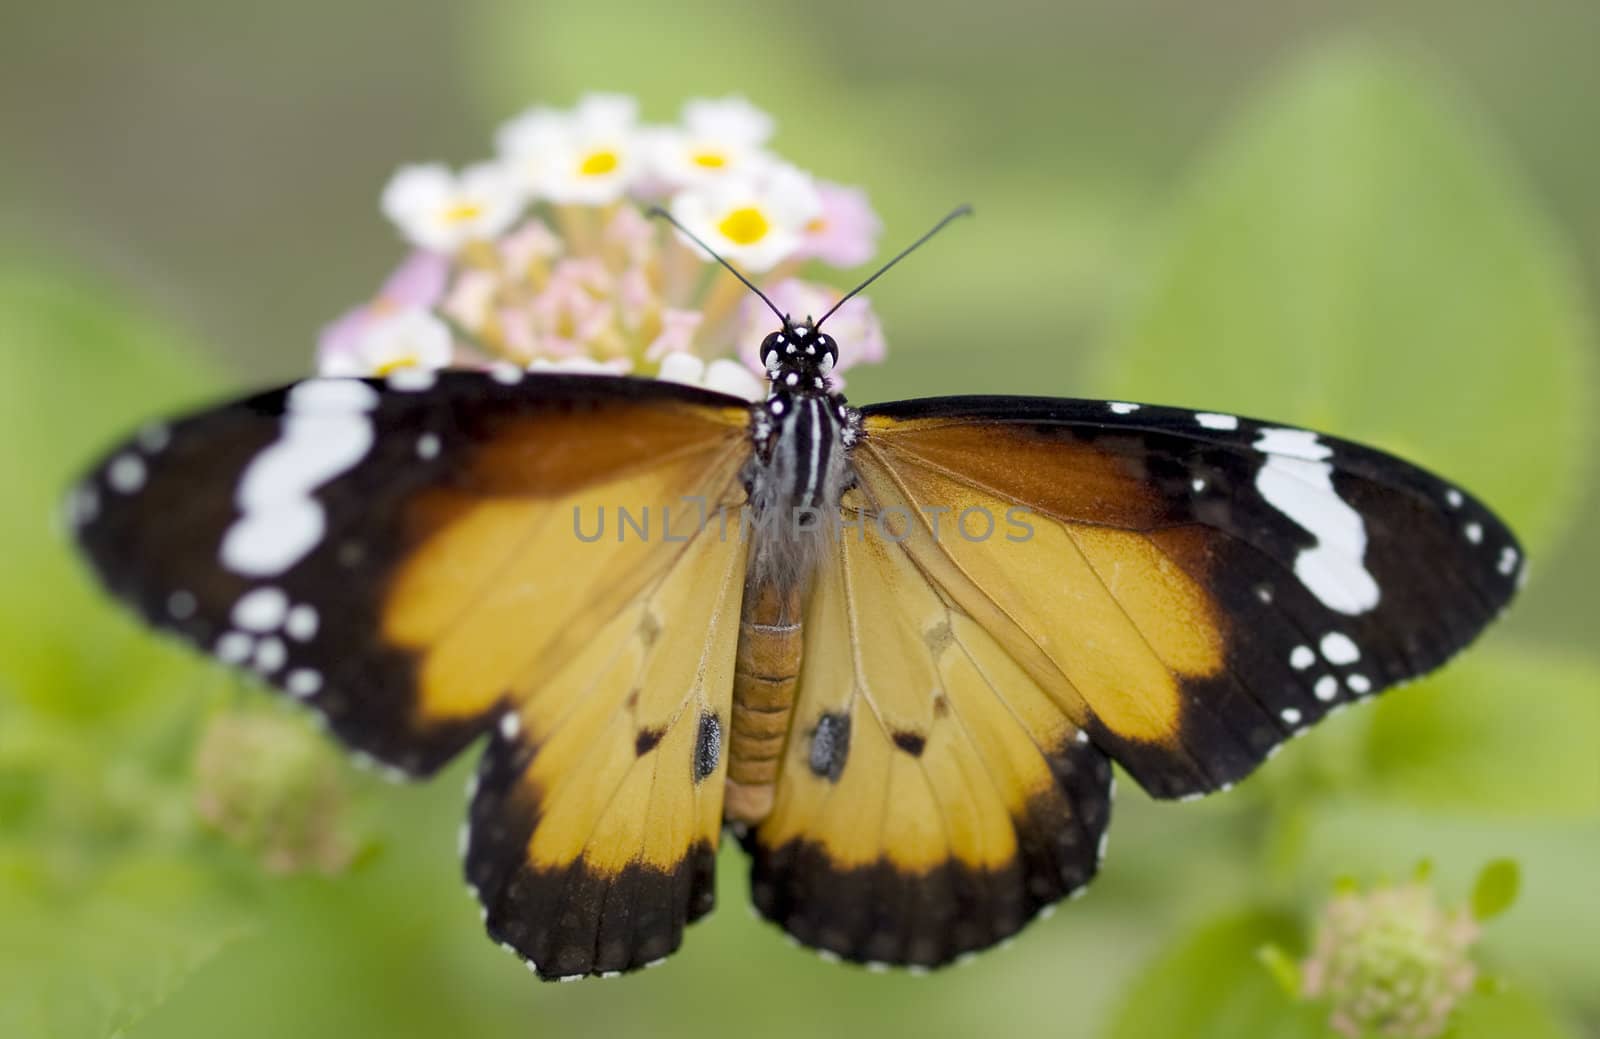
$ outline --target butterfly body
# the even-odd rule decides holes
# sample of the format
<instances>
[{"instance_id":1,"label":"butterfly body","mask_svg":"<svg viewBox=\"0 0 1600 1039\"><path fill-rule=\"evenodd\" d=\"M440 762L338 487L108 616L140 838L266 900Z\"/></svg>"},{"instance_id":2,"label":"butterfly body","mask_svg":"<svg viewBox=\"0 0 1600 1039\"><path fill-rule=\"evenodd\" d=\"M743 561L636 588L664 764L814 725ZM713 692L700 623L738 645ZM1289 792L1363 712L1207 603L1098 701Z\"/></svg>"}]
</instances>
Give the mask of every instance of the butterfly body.
<instances>
[{"instance_id":1,"label":"butterfly body","mask_svg":"<svg viewBox=\"0 0 1600 1039\"><path fill-rule=\"evenodd\" d=\"M859 416L833 388L828 375L836 361L836 344L807 323L786 322L784 328L768 337L761 350L771 389L766 399L752 407L751 438L754 448L740 478L746 493L744 526L751 534L735 682L726 815L730 821L746 825L759 822L770 809L782 750L788 733L804 645L804 606L816 568L830 550L842 496L852 478L849 453L859 435Z\"/></svg>"},{"instance_id":2,"label":"butterfly body","mask_svg":"<svg viewBox=\"0 0 1600 1039\"><path fill-rule=\"evenodd\" d=\"M772 391L763 403L643 378L466 372L374 380L313 380L197 413L116 446L69 497L68 520L100 579L147 620L314 708L349 747L409 776L428 776L476 740L484 745L464 837L466 879L482 900L488 931L546 979L601 975L647 966L679 947L685 926L712 909L715 855L726 821L741 824L757 911L806 945L855 962L932 968L1000 941L1089 881L1101 864L1116 761L1153 797L1183 798L1228 788L1325 714L1443 664L1506 606L1526 570L1516 538L1488 509L1456 486L1380 451L1266 421L1130 403L1030 397L954 397L851 408L829 385L833 341L789 324L762 345Z\"/></svg>"}]
</instances>

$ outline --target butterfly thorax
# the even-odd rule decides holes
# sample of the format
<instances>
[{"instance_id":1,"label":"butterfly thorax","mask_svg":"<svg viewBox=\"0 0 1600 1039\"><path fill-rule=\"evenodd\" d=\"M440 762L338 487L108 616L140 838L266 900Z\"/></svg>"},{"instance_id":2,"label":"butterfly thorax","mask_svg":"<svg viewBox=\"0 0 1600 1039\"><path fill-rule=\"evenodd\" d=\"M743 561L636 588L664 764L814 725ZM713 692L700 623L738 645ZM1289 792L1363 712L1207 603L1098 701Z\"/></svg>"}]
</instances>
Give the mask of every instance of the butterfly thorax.
<instances>
[{"instance_id":1,"label":"butterfly thorax","mask_svg":"<svg viewBox=\"0 0 1600 1039\"><path fill-rule=\"evenodd\" d=\"M751 433L755 448L743 474L749 505L750 551L736 670L725 816L738 822L756 823L768 813L795 698L803 641L802 612L813 573L838 530L840 499L851 480L849 453L859 434L859 417L832 388L829 376L837 355L832 340L805 325L790 324L764 341L762 355L771 384L768 398L752 408Z\"/></svg>"}]
</instances>

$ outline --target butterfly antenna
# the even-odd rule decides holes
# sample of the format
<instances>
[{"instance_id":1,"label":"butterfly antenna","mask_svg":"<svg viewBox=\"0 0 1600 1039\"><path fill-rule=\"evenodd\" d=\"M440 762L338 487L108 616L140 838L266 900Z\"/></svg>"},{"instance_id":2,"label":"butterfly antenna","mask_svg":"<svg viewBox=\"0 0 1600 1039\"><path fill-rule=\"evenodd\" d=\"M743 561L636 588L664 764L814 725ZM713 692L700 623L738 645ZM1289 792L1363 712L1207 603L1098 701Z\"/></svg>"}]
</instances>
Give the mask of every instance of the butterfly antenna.
<instances>
[{"instance_id":1,"label":"butterfly antenna","mask_svg":"<svg viewBox=\"0 0 1600 1039\"><path fill-rule=\"evenodd\" d=\"M959 217L972 215L973 211L972 206L964 204L948 213L918 239L887 262L873 274L839 300L819 319L813 323L813 328L818 327L845 303L861 292L904 258L924 244L947 225Z\"/></svg>"},{"instance_id":2,"label":"butterfly antenna","mask_svg":"<svg viewBox=\"0 0 1600 1039\"><path fill-rule=\"evenodd\" d=\"M768 306L781 322L787 325L788 317L748 278L674 217L670 212L659 206L651 206L646 212L647 217L664 219L725 268L754 293Z\"/></svg>"}]
</instances>

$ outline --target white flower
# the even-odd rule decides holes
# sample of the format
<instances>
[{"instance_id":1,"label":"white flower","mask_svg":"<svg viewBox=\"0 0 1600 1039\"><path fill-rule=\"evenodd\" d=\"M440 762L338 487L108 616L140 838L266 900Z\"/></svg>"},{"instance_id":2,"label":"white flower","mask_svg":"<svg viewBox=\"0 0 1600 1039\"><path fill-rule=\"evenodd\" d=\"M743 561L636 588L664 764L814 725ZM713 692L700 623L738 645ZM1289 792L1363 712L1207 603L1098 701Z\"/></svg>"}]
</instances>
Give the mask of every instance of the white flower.
<instances>
[{"instance_id":1,"label":"white flower","mask_svg":"<svg viewBox=\"0 0 1600 1039\"><path fill-rule=\"evenodd\" d=\"M724 358L714 360L708 364L696 355L680 351L667 354L663 359L657 377L662 380L697 386L749 400L760 400L766 395L766 384L746 367L735 361Z\"/></svg>"},{"instance_id":2,"label":"white flower","mask_svg":"<svg viewBox=\"0 0 1600 1039\"><path fill-rule=\"evenodd\" d=\"M454 252L470 241L493 239L508 229L522 210L522 200L519 192L500 168L491 163L468 167L458 175L442 164L408 165L397 171L385 187L381 201L382 211L414 245L439 252Z\"/></svg>"},{"instance_id":3,"label":"white flower","mask_svg":"<svg viewBox=\"0 0 1600 1039\"><path fill-rule=\"evenodd\" d=\"M776 166L757 177L725 181L680 193L670 203L673 216L725 258L755 273L769 270L802 246L807 225L822 212L821 199L809 175L791 166Z\"/></svg>"},{"instance_id":4,"label":"white flower","mask_svg":"<svg viewBox=\"0 0 1600 1039\"><path fill-rule=\"evenodd\" d=\"M498 151L522 188L534 196L560 204L602 205L620 199L632 185L641 163L636 101L623 95L591 94L582 98L573 113L541 107L529 110L502 127L496 137Z\"/></svg>"},{"instance_id":5,"label":"white flower","mask_svg":"<svg viewBox=\"0 0 1600 1039\"><path fill-rule=\"evenodd\" d=\"M321 359L320 374L327 376L386 376L400 369L437 369L449 366L453 356L451 331L446 324L426 309L413 306L373 320L347 350L326 353Z\"/></svg>"},{"instance_id":6,"label":"white flower","mask_svg":"<svg viewBox=\"0 0 1600 1039\"><path fill-rule=\"evenodd\" d=\"M763 148L775 128L771 117L742 98L730 97L716 100L703 99L691 101L683 107L683 128L662 128L651 132L648 149L651 166L657 177L673 188L708 184L720 179L753 175L776 160Z\"/></svg>"},{"instance_id":7,"label":"white flower","mask_svg":"<svg viewBox=\"0 0 1600 1039\"><path fill-rule=\"evenodd\" d=\"M625 359L620 358L607 361L601 361L585 356L572 356L558 359L536 358L527 366L530 371L574 374L623 375L631 371L631 363Z\"/></svg>"}]
</instances>

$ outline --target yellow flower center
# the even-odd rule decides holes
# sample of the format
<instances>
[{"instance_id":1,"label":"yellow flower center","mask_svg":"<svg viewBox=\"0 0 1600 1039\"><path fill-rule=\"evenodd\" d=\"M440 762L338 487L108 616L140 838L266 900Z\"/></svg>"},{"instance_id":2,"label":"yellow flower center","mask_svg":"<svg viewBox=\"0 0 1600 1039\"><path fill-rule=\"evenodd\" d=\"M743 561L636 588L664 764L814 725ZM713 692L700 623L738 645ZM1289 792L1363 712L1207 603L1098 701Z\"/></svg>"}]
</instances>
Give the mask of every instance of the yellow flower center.
<instances>
[{"instance_id":1,"label":"yellow flower center","mask_svg":"<svg viewBox=\"0 0 1600 1039\"><path fill-rule=\"evenodd\" d=\"M707 169L721 169L727 165L727 157L719 152L706 151L693 154L690 159L695 165Z\"/></svg>"},{"instance_id":2,"label":"yellow flower center","mask_svg":"<svg viewBox=\"0 0 1600 1039\"><path fill-rule=\"evenodd\" d=\"M418 367L421 359L413 354L406 354L395 357L376 366L373 374L377 377L385 377L398 370Z\"/></svg>"},{"instance_id":3,"label":"yellow flower center","mask_svg":"<svg viewBox=\"0 0 1600 1039\"><path fill-rule=\"evenodd\" d=\"M739 245L752 245L765 237L770 229L770 224L762 212L753 206L748 206L731 211L717 225L718 229L725 238Z\"/></svg>"},{"instance_id":4,"label":"yellow flower center","mask_svg":"<svg viewBox=\"0 0 1600 1039\"><path fill-rule=\"evenodd\" d=\"M584 176L600 176L613 172L619 165L619 157L615 151L604 150L591 153L584 157L579 166L579 173Z\"/></svg>"},{"instance_id":5,"label":"yellow flower center","mask_svg":"<svg viewBox=\"0 0 1600 1039\"><path fill-rule=\"evenodd\" d=\"M479 203L468 201L461 201L453 205L444 212L444 219L449 223L459 223L469 221L477 218L483 214L483 208Z\"/></svg>"}]
</instances>

